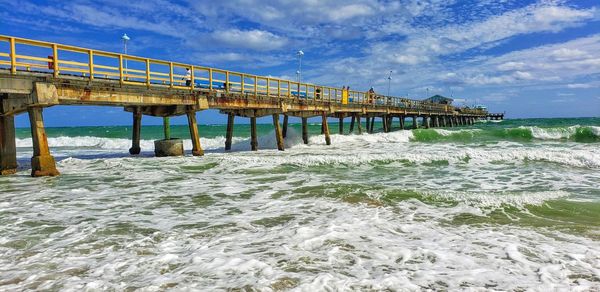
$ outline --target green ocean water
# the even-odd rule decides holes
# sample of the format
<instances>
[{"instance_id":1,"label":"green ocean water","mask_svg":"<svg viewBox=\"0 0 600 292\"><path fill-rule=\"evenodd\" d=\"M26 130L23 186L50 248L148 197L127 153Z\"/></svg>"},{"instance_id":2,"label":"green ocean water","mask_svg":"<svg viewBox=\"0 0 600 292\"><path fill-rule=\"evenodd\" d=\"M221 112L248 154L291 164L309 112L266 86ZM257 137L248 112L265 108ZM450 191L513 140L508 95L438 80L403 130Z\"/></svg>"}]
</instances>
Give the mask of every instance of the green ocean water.
<instances>
[{"instance_id":1,"label":"green ocean water","mask_svg":"<svg viewBox=\"0 0 600 292\"><path fill-rule=\"evenodd\" d=\"M249 151L249 125L235 124L233 151L224 151L225 125L198 125L206 156L191 157L188 126L172 126L172 136L183 137L188 156L173 158L153 158L153 140L162 138L162 126L143 126L141 156L129 157L131 128L125 126L103 127L47 128L49 143L62 176L54 178L29 179L29 160L32 154L28 129L17 129L19 171L16 176L0 177L0 290L81 288L123 290L139 288L153 289L290 290L490 290L600 290L600 118L575 118L571 119L514 119L453 128L400 130L397 118L392 133L382 133L379 120L374 134L348 134L349 123L344 124L344 135L337 134L339 125L331 120L332 145L326 147L319 123L310 124L309 145L302 144L299 124L292 118L284 152L276 151L273 127L269 124L259 125L259 152Z\"/></svg>"},{"instance_id":2,"label":"green ocean water","mask_svg":"<svg viewBox=\"0 0 600 292\"><path fill-rule=\"evenodd\" d=\"M591 128L600 125L600 118L554 118L550 119L515 119L505 120L499 123L494 122L478 123L473 126L455 127L457 128L481 130L481 132L461 132L454 135L446 136L440 134L436 131L422 128L415 132L415 141L424 142L490 142L504 140L510 140L527 142L543 139L532 133L531 127L547 129L554 135L561 135L565 136L564 140L579 142L600 142L600 136ZM48 137L56 137L65 136L69 137L88 136L108 138L130 138L132 128L128 126L104 126L100 127L55 127L47 128ZM226 125L198 125L202 136L208 138L225 136ZM143 126L142 139L161 139L163 135L163 126ZM250 124L238 123L234 127L234 135L238 137L250 137ZM172 136L184 138L189 136L187 125L171 125ZM272 130L272 124L257 124L258 135L265 135ZM309 123L309 134L314 135L320 134L321 128L320 123ZM18 128L16 137L21 138L30 137L29 128ZM332 120L330 124L330 133L338 133L339 123ZM289 126L300 132L301 125L292 118ZM392 127L395 131L400 129L399 119L395 118ZM348 117L344 124L345 133L349 132L350 122ZM375 131L381 131L382 126L381 121L377 118ZM412 125L411 119L407 118L405 127L409 129ZM363 131L366 126L363 118L362 123ZM354 131L358 131L357 125ZM576 133L570 133L574 129Z\"/></svg>"}]
</instances>

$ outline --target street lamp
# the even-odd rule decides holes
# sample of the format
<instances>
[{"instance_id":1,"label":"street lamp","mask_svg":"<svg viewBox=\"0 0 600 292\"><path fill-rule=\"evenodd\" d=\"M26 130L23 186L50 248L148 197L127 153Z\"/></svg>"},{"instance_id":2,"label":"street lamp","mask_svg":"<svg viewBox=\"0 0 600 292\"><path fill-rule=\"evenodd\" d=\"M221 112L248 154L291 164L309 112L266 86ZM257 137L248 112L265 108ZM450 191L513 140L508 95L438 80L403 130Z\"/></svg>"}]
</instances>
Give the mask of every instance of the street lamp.
<instances>
[{"instance_id":1,"label":"street lamp","mask_svg":"<svg viewBox=\"0 0 600 292\"><path fill-rule=\"evenodd\" d=\"M304 57L304 52L301 50L300 49L297 53L297 56L299 61L299 65L297 73L298 77L298 83L302 82L301 81L301 69L302 71L301 62L303 55Z\"/></svg>"},{"instance_id":2,"label":"street lamp","mask_svg":"<svg viewBox=\"0 0 600 292\"><path fill-rule=\"evenodd\" d=\"M127 54L127 44L130 39L130 36L129 38L125 32L121 38L123 40L124 48L124 54ZM127 59L125 59L125 66L126 72L128 67L127 64Z\"/></svg>"},{"instance_id":3,"label":"street lamp","mask_svg":"<svg viewBox=\"0 0 600 292\"><path fill-rule=\"evenodd\" d=\"M392 70L390 70L389 73L389 75L387 79L388 79L388 89L387 94L388 98L390 95L391 81L392 77L391 79Z\"/></svg>"}]
</instances>

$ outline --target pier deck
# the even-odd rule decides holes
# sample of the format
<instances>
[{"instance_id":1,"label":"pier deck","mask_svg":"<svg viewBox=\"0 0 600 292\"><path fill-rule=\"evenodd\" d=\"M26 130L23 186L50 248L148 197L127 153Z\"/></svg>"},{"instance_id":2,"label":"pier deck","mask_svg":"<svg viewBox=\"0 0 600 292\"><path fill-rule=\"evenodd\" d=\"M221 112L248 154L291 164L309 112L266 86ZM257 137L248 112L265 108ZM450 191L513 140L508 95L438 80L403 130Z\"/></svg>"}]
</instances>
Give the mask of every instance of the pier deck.
<instances>
[{"instance_id":1,"label":"pier deck","mask_svg":"<svg viewBox=\"0 0 600 292\"><path fill-rule=\"evenodd\" d=\"M251 118L251 145L253 150L257 150L256 117L272 116L279 150L283 150L285 136L289 116L300 117L302 121L304 143L308 143L307 118L321 116L326 143L330 145L329 128L326 118L337 118L340 122L339 133L343 133L343 118L352 118L350 129L354 131L354 121L358 123L357 131L362 132L361 118L366 119L366 132L373 132L374 118L381 118L384 132L390 132L393 117L399 119L401 128L405 129L405 118L412 118L413 127L449 127L473 124L477 119L485 119L491 115L485 110L432 103L372 93L286 80L188 64L153 59L0 35L0 174L8 174L16 172L16 158L14 116L28 111L31 123L34 153L32 160L32 176L59 175L48 146L43 121L43 108L60 105L98 105L122 107L133 115L133 130L131 154L140 154L139 144L142 115L165 117L187 115L189 123L194 155L203 155L196 123L196 112L208 109L216 109L228 116L225 150L230 150L234 118L239 117ZM284 115L283 126L279 126L280 115Z\"/></svg>"}]
</instances>

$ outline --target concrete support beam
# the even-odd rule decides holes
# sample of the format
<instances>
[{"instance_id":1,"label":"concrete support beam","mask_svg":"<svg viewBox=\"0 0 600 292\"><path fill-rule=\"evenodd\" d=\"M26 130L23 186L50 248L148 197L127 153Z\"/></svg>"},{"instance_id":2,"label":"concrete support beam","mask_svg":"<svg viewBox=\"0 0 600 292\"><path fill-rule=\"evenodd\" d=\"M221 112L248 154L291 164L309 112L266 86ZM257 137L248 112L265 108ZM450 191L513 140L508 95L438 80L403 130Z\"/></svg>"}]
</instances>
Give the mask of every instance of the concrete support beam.
<instances>
[{"instance_id":1,"label":"concrete support beam","mask_svg":"<svg viewBox=\"0 0 600 292\"><path fill-rule=\"evenodd\" d=\"M413 127L411 128L415 129L418 129L419 127L418 128L417 116L412 116L412 121Z\"/></svg>"},{"instance_id":2,"label":"concrete support beam","mask_svg":"<svg viewBox=\"0 0 600 292\"><path fill-rule=\"evenodd\" d=\"M327 118L327 113L323 113L322 116L322 126L325 137L326 146L327 145L331 145L331 141L329 132L329 128Z\"/></svg>"},{"instance_id":3,"label":"concrete support beam","mask_svg":"<svg viewBox=\"0 0 600 292\"><path fill-rule=\"evenodd\" d=\"M381 119L382 119L382 125L384 133L388 133L389 131L388 120L389 122L387 115L383 115Z\"/></svg>"},{"instance_id":4,"label":"concrete support beam","mask_svg":"<svg viewBox=\"0 0 600 292\"><path fill-rule=\"evenodd\" d=\"M372 117L371 120L370 129L370 133L373 133L374 131L375 117Z\"/></svg>"},{"instance_id":5,"label":"concrete support beam","mask_svg":"<svg viewBox=\"0 0 600 292\"><path fill-rule=\"evenodd\" d=\"M370 128L371 121L370 123L371 119L368 115L366 118L366 129L367 133L370 133L370 129L371 127Z\"/></svg>"},{"instance_id":6,"label":"concrete support beam","mask_svg":"<svg viewBox=\"0 0 600 292\"><path fill-rule=\"evenodd\" d=\"M340 116L339 121L339 135L344 134L344 120L343 116Z\"/></svg>"},{"instance_id":7,"label":"concrete support beam","mask_svg":"<svg viewBox=\"0 0 600 292\"><path fill-rule=\"evenodd\" d=\"M31 174L33 177L48 176L56 176L60 174L56 168L55 158L50 153L44 126L43 119L42 108L34 107L28 108L30 122L33 145L33 156L31 160L32 170Z\"/></svg>"},{"instance_id":8,"label":"concrete support beam","mask_svg":"<svg viewBox=\"0 0 600 292\"><path fill-rule=\"evenodd\" d=\"M282 132L279 121L279 114L274 114L272 115L273 119L273 123L276 137L277 145L277 147L279 151L284 151L284 142Z\"/></svg>"},{"instance_id":9,"label":"concrete support beam","mask_svg":"<svg viewBox=\"0 0 600 292\"><path fill-rule=\"evenodd\" d=\"M289 119L288 115L284 115L283 123L282 134L283 138L285 138L287 137L288 121L288 117Z\"/></svg>"},{"instance_id":10,"label":"concrete support beam","mask_svg":"<svg viewBox=\"0 0 600 292\"><path fill-rule=\"evenodd\" d=\"M257 130L256 121L256 117L250 117L251 129L251 150L253 151L257 151L258 149Z\"/></svg>"},{"instance_id":11,"label":"concrete support beam","mask_svg":"<svg viewBox=\"0 0 600 292\"><path fill-rule=\"evenodd\" d=\"M130 155L136 155L140 154L141 150L140 146L141 130L141 125L142 113L140 108L136 107L133 112L133 116L132 137L132 146L129 150Z\"/></svg>"},{"instance_id":12,"label":"concrete support beam","mask_svg":"<svg viewBox=\"0 0 600 292\"><path fill-rule=\"evenodd\" d=\"M188 120L188 124L190 132L190 136L192 141L192 145L193 147L192 152L193 156L203 156L204 152L201 146L198 128L197 124L196 113L195 111L189 111L187 114Z\"/></svg>"},{"instance_id":13,"label":"concrete support beam","mask_svg":"<svg viewBox=\"0 0 600 292\"><path fill-rule=\"evenodd\" d=\"M404 116L400 116L399 119L400 127L403 131L405 128L405 121L406 117Z\"/></svg>"},{"instance_id":14,"label":"concrete support beam","mask_svg":"<svg viewBox=\"0 0 600 292\"><path fill-rule=\"evenodd\" d=\"M358 134L362 134L362 130L361 117L360 115L356 115L356 118L358 126Z\"/></svg>"},{"instance_id":15,"label":"concrete support beam","mask_svg":"<svg viewBox=\"0 0 600 292\"><path fill-rule=\"evenodd\" d=\"M15 127L14 124L14 116L0 116L0 175L8 175L16 173L17 168L16 149Z\"/></svg>"},{"instance_id":16,"label":"concrete support beam","mask_svg":"<svg viewBox=\"0 0 600 292\"><path fill-rule=\"evenodd\" d=\"M308 122L306 117L302 117L302 134L303 142L304 144L308 144Z\"/></svg>"},{"instance_id":17,"label":"concrete support beam","mask_svg":"<svg viewBox=\"0 0 600 292\"><path fill-rule=\"evenodd\" d=\"M353 133L355 125L355 121L356 117L354 114L351 117L351 121L350 126L349 133Z\"/></svg>"},{"instance_id":18,"label":"concrete support beam","mask_svg":"<svg viewBox=\"0 0 600 292\"><path fill-rule=\"evenodd\" d=\"M234 124L235 116L233 113L228 113L228 118L227 123L226 134L225 149L226 151L231 150L233 133Z\"/></svg>"},{"instance_id":19,"label":"concrete support beam","mask_svg":"<svg viewBox=\"0 0 600 292\"><path fill-rule=\"evenodd\" d=\"M429 129L430 127L430 118L427 116L423 116L422 119L424 128Z\"/></svg>"}]
</instances>

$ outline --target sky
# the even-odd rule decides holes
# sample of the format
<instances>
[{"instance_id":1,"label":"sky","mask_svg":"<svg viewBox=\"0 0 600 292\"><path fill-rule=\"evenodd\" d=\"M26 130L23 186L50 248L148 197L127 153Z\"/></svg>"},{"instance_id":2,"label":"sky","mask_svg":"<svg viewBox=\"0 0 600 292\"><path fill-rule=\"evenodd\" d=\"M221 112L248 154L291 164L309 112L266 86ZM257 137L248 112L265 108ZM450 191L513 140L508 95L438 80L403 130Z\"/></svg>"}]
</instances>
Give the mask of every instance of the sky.
<instances>
[{"instance_id":1,"label":"sky","mask_svg":"<svg viewBox=\"0 0 600 292\"><path fill-rule=\"evenodd\" d=\"M387 94L389 73L391 70L390 95L421 99L429 95L439 94L455 98L458 104L486 104L492 112L506 112L508 118L549 117L583 117L600 116L600 0L561 1L465 0L414 0L392 1L348 0L279 0L178 1L160 0L130 1L115 0L93 1L82 0L56 1L0 0L0 34L75 45L95 49L118 52L123 51L122 34L129 35L128 54L240 71L295 80L298 67L297 50L303 50L302 79L306 82L339 87L347 85L356 90L366 90L372 86L378 92ZM89 125L125 125L131 123L131 114L115 107L92 107L58 106L44 111L46 126ZM227 118L215 111L205 111L198 115L200 123L223 123ZM28 126L26 115L17 117L17 126ZM161 123L158 119L144 119L151 124ZM173 123L185 123L184 118L176 118Z\"/></svg>"}]
</instances>

